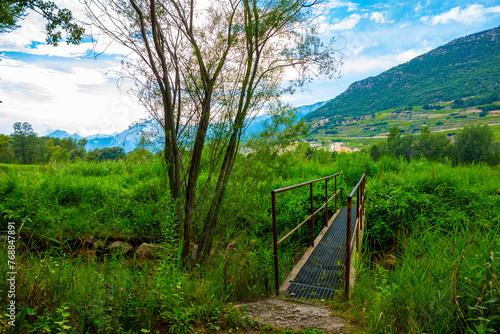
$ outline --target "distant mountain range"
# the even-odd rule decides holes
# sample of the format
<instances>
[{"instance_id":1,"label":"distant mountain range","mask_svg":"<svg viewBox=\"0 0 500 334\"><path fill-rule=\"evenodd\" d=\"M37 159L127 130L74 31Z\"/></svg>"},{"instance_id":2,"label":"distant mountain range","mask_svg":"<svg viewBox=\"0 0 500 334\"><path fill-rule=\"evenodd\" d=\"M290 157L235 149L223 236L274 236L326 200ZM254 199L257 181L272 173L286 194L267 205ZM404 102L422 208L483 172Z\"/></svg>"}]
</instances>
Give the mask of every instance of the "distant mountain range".
<instances>
[{"instance_id":1,"label":"distant mountain range","mask_svg":"<svg viewBox=\"0 0 500 334\"><path fill-rule=\"evenodd\" d=\"M87 151L109 147L122 147L127 152L131 151L136 148L141 136L142 129L150 130L154 125L155 120L151 119L133 125L130 128L119 133L110 134L100 134L83 137L76 133L72 134L62 130L56 130L45 136L48 137L59 138L59 139L71 137L78 140L83 139L87 139L87 143L85 147ZM252 122L247 128L243 137L246 138L263 130L265 123L270 116L268 115L262 115L254 118ZM295 118L296 122L302 119L309 113L320 107L328 101L325 101L316 103L317 104L303 106L296 108L296 114Z\"/></svg>"},{"instance_id":2,"label":"distant mountain range","mask_svg":"<svg viewBox=\"0 0 500 334\"><path fill-rule=\"evenodd\" d=\"M336 116L355 116L370 115L377 112L395 108L416 106L460 99L500 92L500 27L457 39L380 74L354 83L344 92L304 117L309 122Z\"/></svg>"},{"instance_id":3,"label":"distant mountain range","mask_svg":"<svg viewBox=\"0 0 500 334\"><path fill-rule=\"evenodd\" d=\"M87 139L87 143L85 147L87 151L109 147L122 147L127 152L131 151L136 148L141 136L141 129L147 128L151 127L153 120L148 120L131 126L130 128L119 133L109 134L99 134L83 137L76 133L72 134L62 130L56 130L45 136L62 139L71 137L78 140L83 139Z\"/></svg>"}]
</instances>

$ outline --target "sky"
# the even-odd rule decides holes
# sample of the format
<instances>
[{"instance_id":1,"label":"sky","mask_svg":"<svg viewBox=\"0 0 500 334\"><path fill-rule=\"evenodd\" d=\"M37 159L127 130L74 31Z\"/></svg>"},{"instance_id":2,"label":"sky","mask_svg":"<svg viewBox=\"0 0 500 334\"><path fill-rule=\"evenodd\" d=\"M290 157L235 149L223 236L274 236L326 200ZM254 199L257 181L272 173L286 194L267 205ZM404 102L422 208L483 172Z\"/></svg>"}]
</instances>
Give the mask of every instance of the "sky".
<instances>
[{"instance_id":1,"label":"sky","mask_svg":"<svg viewBox=\"0 0 500 334\"><path fill-rule=\"evenodd\" d=\"M62 43L57 47L45 45L44 20L35 13L30 13L24 20L19 22L20 28L8 33L0 34L0 126L1 134L12 134L14 122L29 122L38 135L45 135L57 129L83 136L121 132L135 122L149 118L130 90L134 83L122 79L119 73L122 67L121 62L128 51L119 45L111 43L103 36L97 37L95 31L88 27L85 38L79 46ZM500 0L480 0L476 1L454 0L445 1L428 0L407 2L390 0L384 2L364 1L325 0L323 7L318 10L318 31L325 40L337 36L341 37L336 45L343 58L343 64L336 78L317 80L306 89L284 97L285 101L295 106L307 105L333 98L347 89L352 83L380 73L460 37L497 27L500 23ZM59 7L70 9L78 20L85 20L85 14L79 1L55 0Z\"/></svg>"}]
</instances>

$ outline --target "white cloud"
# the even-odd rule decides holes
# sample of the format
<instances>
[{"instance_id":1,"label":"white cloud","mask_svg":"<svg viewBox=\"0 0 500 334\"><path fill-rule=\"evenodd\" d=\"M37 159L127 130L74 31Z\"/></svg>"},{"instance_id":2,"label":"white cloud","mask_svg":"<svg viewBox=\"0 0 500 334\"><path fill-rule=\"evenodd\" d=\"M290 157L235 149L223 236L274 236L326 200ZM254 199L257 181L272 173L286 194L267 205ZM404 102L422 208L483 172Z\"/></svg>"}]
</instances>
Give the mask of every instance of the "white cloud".
<instances>
[{"instance_id":1,"label":"white cloud","mask_svg":"<svg viewBox=\"0 0 500 334\"><path fill-rule=\"evenodd\" d=\"M133 122L146 116L143 108L139 106L135 97L124 92L133 84L126 81L121 92L116 85L119 76L113 71L120 71L122 67L119 60L112 55L130 54L130 50L117 43L110 43L110 39L95 29L86 32L99 36L97 45L91 42L84 42L79 45L71 45L61 42L58 47L49 46L44 43L46 36L43 18L38 14L30 12L25 19L18 21L20 27L9 33L0 34L0 50L7 54L0 62L1 83L0 88L0 97L3 102L0 106L1 119L0 126L0 133L12 133L12 123L19 121L26 121L32 124L36 132L42 135L54 129L60 129L85 135L100 133L111 133L124 130ZM80 3L76 1L55 0L59 8L69 8L78 20L83 20L85 16ZM97 51L105 51L104 58L92 59L82 59L94 46ZM15 51L21 54L8 54Z\"/></svg>"},{"instance_id":2,"label":"white cloud","mask_svg":"<svg viewBox=\"0 0 500 334\"><path fill-rule=\"evenodd\" d=\"M407 62L416 57L431 50L431 48L427 48L425 49L412 49L393 55L393 59L397 62L399 63L403 63Z\"/></svg>"},{"instance_id":3,"label":"white cloud","mask_svg":"<svg viewBox=\"0 0 500 334\"><path fill-rule=\"evenodd\" d=\"M333 9L338 8L347 7L348 12L349 11L353 11L357 10L358 6L358 4L349 1L337 0L331 0L326 3L327 8Z\"/></svg>"},{"instance_id":4,"label":"white cloud","mask_svg":"<svg viewBox=\"0 0 500 334\"><path fill-rule=\"evenodd\" d=\"M361 16L357 14L353 14L339 22L332 25L331 26L331 30L348 30L352 29L357 25L361 18Z\"/></svg>"},{"instance_id":5,"label":"white cloud","mask_svg":"<svg viewBox=\"0 0 500 334\"><path fill-rule=\"evenodd\" d=\"M467 8L462 9L459 7L455 7L445 13L433 16L425 16L420 18L420 21L431 25L444 24L452 22L458 22L466 24L471 24L475 22L481 22L486 20L486 14L496 13L496 14L500 13L500 6L489 7L485 7L479 4L474 4L466 7Z\"/></svg>"},{"instance_id":6,"label":"white cloud","mask_svg":"<svg viewBox=\"0 0 500 334\"><path fill-rule=\"evenodd\" d=\"M69 45L61 41L57 47L50 46L45 43L46 37L45 22L41 15L33 11L29 10L25 18L16 22L20 27L10 32L6 33L0 34L0 50L4 52L20 52L29 53L35 55L46 55L72 58L86 56L89 50L95 49L98 53L105 50L106 54L114 54L123 55L131 53L129 49L113 41L99 30L95 27L91 27L87 25L83 25L86 29L85 34L88 36L92 35L97 39L97 43L89 42L83 42L78 45ZM84 22L86 18L83 5L77 1L56 0L55 3L61 8L66 8L70 9L77 22ZM33 46L33 42L36 42L37 46Z\"/></svg>"},{"instance_id":7,"label":"white cloud","mask_svg":"<svg viewBox=\"0 0 500 334\"><path fill-rule=\"evenodd\" d=\"M370 15L370 20L371 20L377 23L392 23L395 21L388 21L387 17L388 13L386 12L379 12L375 11L377 12L372 12Z\"/></svg>"},{"instance_id":8,"label":"white cloud","mask_svg":"<svg viewBox=\"0 0 500 334\"><path fill-rule=\"evenodd\" d=\"M352 48L350 54L348 55L352 56L355 56L364 51L367 48L363 45L360 45L360 46Z\"/></svg>"},{"instance_id":9,"label":"white cloud","mask_svg":"<svg viewBox=\"0 0 500 334\"><path fill-rule=\"evenodd\" d=\"M376 75L395 66L406 62L430 50L430 48L426 48L424 49L411 49L398 53L385 55L377 57L369 56L360 56L345 60L344 65L342 69L344 73L350 73L351 75L355 73L362 73L364 78L372 75Z\"/></svg>"},{"instance_id":10,"label":"white cloud","mask_svg":"<svg viewBox=\"0 0 500 334\"><path fill-rule=\"evenodd\" d=\"M365 17L358 14L352 14L341 21L337 19L333 19L329 16L321 15L316 18L316 24L318 29L318 33L326 35L331 34L335 34L341 30L350 30L356 27L362 17Z\"/></svg>"},{"instance_id":11,"label":"white cloud","mask_svg":"<svg viewBox=\"0 0 500 334\"><path fill-rule=\"evenodd\" d=\"M26 50L26 46L31 44L33 40L34 41L39 41L41 42L45 40L46 36L44 32L41 28L44 24L41 16L30 11L29 15L22 21L17 23L21 26L12 32L0 34L0 49L3 51L17 51Z\"/></svg>"},{"instance_id":12,"label":"white cloud","mask_svg":"<svg viewBox=\"0 0 500 334\"><path fill-rule=\"evenodd\" d=\"M0 67L2 75L2 86L0 86L0 96L2 96L2 124L0 132L11 133L13 123L19 121L27 121L32 124L37 132L44 134L50 129L61 129L72 133L77 131L83 135L99 133L110 133L126 129L132 122L145 116L143 109L137 105L137 101L133 96L120 92L113 83L117 79L111 79L103 74L104 70L99 68L97 62L94 68L73 67L69 72L62 72L42 67L35 64L28 64L23 61L5 58L0 63Z\"/></svg>"}]
</instances>

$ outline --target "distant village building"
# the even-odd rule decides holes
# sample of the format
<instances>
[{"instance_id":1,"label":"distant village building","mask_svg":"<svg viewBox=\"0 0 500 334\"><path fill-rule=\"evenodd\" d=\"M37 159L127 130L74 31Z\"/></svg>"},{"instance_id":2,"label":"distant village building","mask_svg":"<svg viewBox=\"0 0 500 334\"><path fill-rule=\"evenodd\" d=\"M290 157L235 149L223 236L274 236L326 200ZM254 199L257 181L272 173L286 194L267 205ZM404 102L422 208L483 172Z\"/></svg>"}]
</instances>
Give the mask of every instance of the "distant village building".
<instances>
[{"instance_id":1,"label":"distant village building","mask_svg":"<svg viewBox=\"0 0 500 334\"><path fill-rule=\"evenodd\" d=\"M343 143L339 142L331 142L330 144L329 142L329 146L328 150L332 152L343 153L349 153L353 151L352 149L348 147L343 145Z\"/></svg>"}]
</instances>

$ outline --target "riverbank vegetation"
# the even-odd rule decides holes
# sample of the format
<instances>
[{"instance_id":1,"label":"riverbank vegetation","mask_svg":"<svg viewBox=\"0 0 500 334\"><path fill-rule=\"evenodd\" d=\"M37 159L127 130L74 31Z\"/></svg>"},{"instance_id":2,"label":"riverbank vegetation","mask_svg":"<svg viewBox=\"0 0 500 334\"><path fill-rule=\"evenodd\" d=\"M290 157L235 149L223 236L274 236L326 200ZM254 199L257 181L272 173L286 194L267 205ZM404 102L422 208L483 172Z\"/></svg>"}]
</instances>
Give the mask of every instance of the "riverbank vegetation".
<instances>
[{"instance_id":1,"label":"riverbank vegetation","mask_svg":"<svg viewBox=\"0 0 500 334\"><path fill-rule=\"evenodd\" d=\"M165 161L158 155L146 154L115 161L81 161L40 165L0 165L1 230L5 232L8 221L15 222L18 235L17 320L22 332L106 333L173 332L230 330L234 332L253 326L232 304L271 296L273 277L270 190L341 172L345 173L339 185L347 194L363 173L367 173L367 231L361 268L349 303L335 304L334 309L366 327L369 332L446 332L488 333L499 328L499 315L500 179L498 167L479 164L453 166L449 160L430 161L425 158L395 158L387 152L374 161L369 151L339 154L320 150L310 150L299 144L295 149L284 152L271 151L239 155L222 212L212 253L204 261L182 260L174 230L175 212L163 177ZM282 236L304 218L308 211L308 193L288 192L278 199L278 227ZM282 281L307 245L309 231L304 230L280 247L280 271ZM142 259L133 252L115 251L108 247L115 241L129 242L133 250L145 242L161 245L161 252L152 260ZM7 302L7 273L4 269L1 274L0 295L4 306ZM212 190L202 168L200 194L208 194ZM319 208L324 192L320 185L315 191L315 205ZM203 231L201 221L193 232L194 245ZM1 246L1 261L7 262L7 247ZM266 159L255 160L255 154L269 154ZM2 315L1 323L6 324L9 319Z\"/></svg>"}]
</instances>

